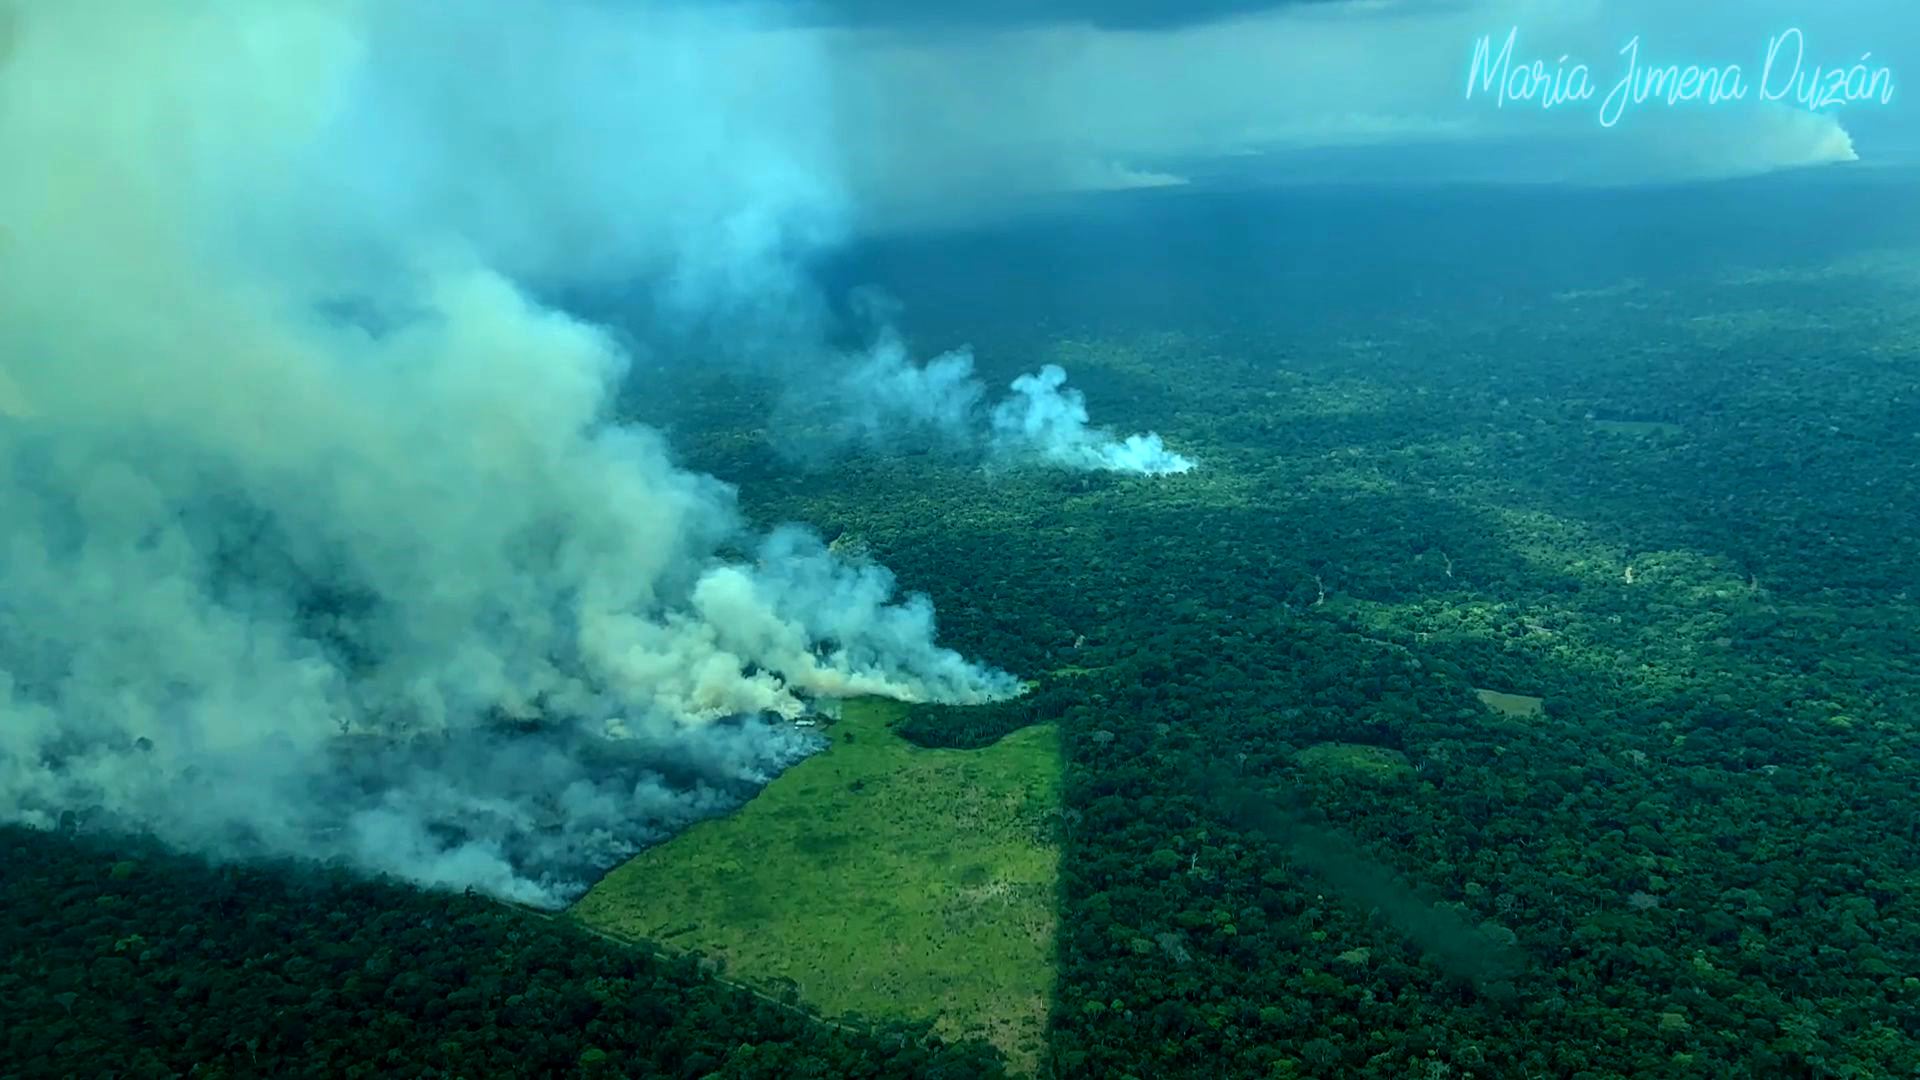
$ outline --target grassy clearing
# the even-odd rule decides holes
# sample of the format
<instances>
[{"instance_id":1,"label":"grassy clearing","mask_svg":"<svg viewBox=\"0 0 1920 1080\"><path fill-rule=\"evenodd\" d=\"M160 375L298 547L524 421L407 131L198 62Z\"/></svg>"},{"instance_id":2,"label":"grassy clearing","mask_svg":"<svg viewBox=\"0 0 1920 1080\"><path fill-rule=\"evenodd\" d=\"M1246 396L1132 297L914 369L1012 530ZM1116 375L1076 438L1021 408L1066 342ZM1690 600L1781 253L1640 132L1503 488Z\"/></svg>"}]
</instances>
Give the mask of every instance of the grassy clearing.
<instances>
[{"instance_id":1,"label":"grassy clearing","mask_svg":"<svg viewBox=\"0 0 1920 1080\"><path fill-rule=\"evenodd\" d=\"M1349 772L1372 778L1390 778L1412 771L1406 754L1390 748L1364 744L1336 742L1323 742L1305 748L1297 754L1297 761L1305 767Z\"/></svg>"},{"instance_id":2,"label":"grassy clearing","mask_svg":"<svg viewBox=\"0 0 1920 1080\"><path fill-rule=\"evenodd\" d=\"M985 1037L1007 1052L1015 1067L1031 1071L1039 1060L1052 990L1058 860L1054 813L1060 805L1060 745L1052 724L1022 729L981 750L932 750L911 746L888 729L905 711L891 702L849 702L841 719L826 730L833 747L792 768L731 817L703 822L613 871L575 906L574 915L594 928L721 957L728 977L774 993L791 990L827 1015L933 1018L942 1035Z\"/></svg>"},{"instance_id":3,"label":"grassy clearing","mask_svg":"<svg viewBox=\"0 0 1920 1080\"><path fill-rule=\"evenodd\" d=\"M1487 689L1476 689L1475 692L1482 702L1495 711L1507 716L1518 717L1532 717L1543 714L1543 699L1539 697L1508 693Z\"/></svg>"}]
</instances>

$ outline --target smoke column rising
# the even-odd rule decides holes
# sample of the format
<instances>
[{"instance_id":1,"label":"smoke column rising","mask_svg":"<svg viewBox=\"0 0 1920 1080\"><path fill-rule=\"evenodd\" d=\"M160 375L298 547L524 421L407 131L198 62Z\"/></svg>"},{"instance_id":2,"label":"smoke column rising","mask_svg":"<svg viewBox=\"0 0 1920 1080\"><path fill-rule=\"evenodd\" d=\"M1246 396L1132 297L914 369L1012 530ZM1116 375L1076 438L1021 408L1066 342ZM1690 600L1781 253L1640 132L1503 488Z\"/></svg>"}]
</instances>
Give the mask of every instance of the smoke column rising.
<instances>
[{"instance_id":1,"label":"smoke column rising","mask_svg":"<svg viewBox=\"0 0 1920 1080\"><path fill-rule=\"evenodd\" d=\"M1034 463L1073 470L1155 475L1184 473L1196 467L1192 459L1169 450L1156 432L1119 437L1092 424L1083 393L1065 386L1067 372L1052 363L1012 381L1010 394L988 408L988 389L975 372L973 356L967 349L952 350L923 363L914 362L898 332L883 326L874 345L824 386L798 390L783 409L789 441L806 458L850 444L890 449L910 443L984 457L998 463Z\"/></svg>"},{"instance_id":2,"label":"smoke column rising","mask_svg":"<svg viewBox=\"0 0 1920 1080\"><path fill-rule=\"evenodd\" d=\"M1012 382L1013 395L996 406L991 417L994 437L999 446L1030 450L1046 461L1073 468L1157 475L1188 472L1195 466L1193 460L1166 449L1158 433L1136 434L1119 439L1091 425L1084 397L1078 390L1063 389L1067 376L1063 368L1048 363L1037 374L1023 375Z\"/></svg>"},{"instance_id":3,"label":"smoke column rising","mask_svg":"<svg viewBox=\"0 0 1920 1080\"><path fill-rule=\"evenodd\" d=\"M537 303L517 281L640 268L659 274L676 304L720 307L783 294L789 248L831 235L840 212L819 147L830 134L797 121L819 65L804 48L726 15L602 5L98 2L0 6L0 490L0 815L43 827L81 811L204 851L344 858L363 868L540 903L563 902L593 870L697 816L723 809L812 748L806 735L767 717L798 715L812 698L871 693L907 700L984 701L1018 692L1016 682L937 645L926 600L897 601L884 568L841 564L803 530L748 535L725 484L677 468L655 434L609 420L609 392L628 360L603 331Z\"/></svg>"}]
</instances>

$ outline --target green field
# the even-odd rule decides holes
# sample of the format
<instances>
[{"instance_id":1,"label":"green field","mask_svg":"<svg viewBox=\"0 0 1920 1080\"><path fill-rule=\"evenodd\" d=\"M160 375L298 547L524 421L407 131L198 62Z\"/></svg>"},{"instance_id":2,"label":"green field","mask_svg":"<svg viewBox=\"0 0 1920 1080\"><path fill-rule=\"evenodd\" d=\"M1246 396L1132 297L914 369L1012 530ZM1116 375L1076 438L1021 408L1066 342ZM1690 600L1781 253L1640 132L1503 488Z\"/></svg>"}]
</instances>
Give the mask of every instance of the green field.
<instances>
[{"instance_id":1,"label":"green field","mask_svg":"<svg viewBox=\"0 0 1920 1080\"><path fill-rule=\"evenodd\" d=\"M1500 714L1513 717L1529 717L1541 715L1543 711L1543 699L1535 696L1517 694L1481 688L1474 691L1482 702Z\"/></svg>"},{"instance_id":2,"label":"green field","mask_svg":"<svg viewBox=\"0 0 1920 1080\"><path fill-rule=\"evenodd\" d=\"M943 1036L986 1038L1007 1053L1014 1067L1030 1071L1040 1058L1053 979L1061 760L1058 734L1052 724L1027 728L981 750L933 750L910 745L888 729L905 711L891 702L849 702L842 718L826 729L832 747L789 770L734 815L702 823L616 869L574 906L574 915L595 929L705 953L723 959L727 977L775 994L791 993L828 1016L931 1018Z\"/></svg>"}]
</instances>

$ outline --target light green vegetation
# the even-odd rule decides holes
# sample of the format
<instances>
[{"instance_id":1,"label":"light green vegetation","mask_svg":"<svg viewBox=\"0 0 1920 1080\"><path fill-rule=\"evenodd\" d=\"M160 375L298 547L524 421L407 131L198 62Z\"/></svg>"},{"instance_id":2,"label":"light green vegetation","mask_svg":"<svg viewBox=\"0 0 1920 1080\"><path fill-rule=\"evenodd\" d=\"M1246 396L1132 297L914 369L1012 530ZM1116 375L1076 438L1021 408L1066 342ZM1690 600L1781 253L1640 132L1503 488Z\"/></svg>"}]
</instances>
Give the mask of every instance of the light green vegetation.
<instances>
[{"instance_id":1,"label":"light green vegetation","mask_svg":"<svg viewBox=\"0 0 1920 1080\"><path fill-rule=\"evenodd\" d=\"M1365 744L1336 742L1324 742L1305 748L1298 753L1297 760L1301 765L1310 768L1344 771L1366 777L1389 778L1410 772L1410 765L1405 753L1389 748Z\"/></svg>"},{"instance_id":2,"label":"light green vegetation","mask_svg":"<svg viewBox=\"0 0 1920 1080\"><path fill-rule=\"evenodd\" d=\"M1061 757L1054 725L1027 727L981 750L933 750L911 746L888 729L905 711L893 703L856 701L826 731L832 747L789 770L733 816L704 822L614 870L572 909L577 918L596 929L719 957L729 977L774 994L790 993L829 1016L932 1018L941 1035L985 1037L1006 1052L1016 1070L1032 1071L1039 1058L1052 991Z\"/></svg>"},{"instance_id":3,"label":"light green vegetation","mask_svg":"<svg viewBox=\"0 0 1920 1080\"><path fill-rule=\"evenodd\" d=\"M1508 693L1487 689L1476 689L1475 692L1482 702L1503 715L1517 717L1527 717L1539 715L1543 712L1543 699L1539 697Z\"/></svg>"}]
</instances>

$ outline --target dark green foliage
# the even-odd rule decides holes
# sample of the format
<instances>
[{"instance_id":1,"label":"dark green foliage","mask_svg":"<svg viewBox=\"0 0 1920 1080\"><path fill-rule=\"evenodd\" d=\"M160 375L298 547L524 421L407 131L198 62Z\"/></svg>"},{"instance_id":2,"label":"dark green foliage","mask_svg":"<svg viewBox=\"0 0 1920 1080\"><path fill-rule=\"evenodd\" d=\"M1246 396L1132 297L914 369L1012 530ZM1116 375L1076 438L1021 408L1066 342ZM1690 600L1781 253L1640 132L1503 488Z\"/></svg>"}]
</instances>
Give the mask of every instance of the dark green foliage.
<instances>
[{"instance_id":1,"label":"dark green foliage","mask_svg":"<svg viewBox=\"0 0 1920 1080\"><path fill-rule=\"evenodd\" d=\"M1207 221L1122 242L1100 228L1074 235L890 253L885 278L919 319L920 353L972 340L989 384L1057 359L1116 431L1156 427L1205 468L1161 481L1012 470L992 477L942 461L855 457L813 474L737 437L762 425L773 404L697 363L644 393L693 465L736 481L754 518L833 522L937 605L945 643L1043 683L1024 699L985 709L916 708L899 730L924 746L979 746L1036 720L1059 723L1067 750L1059 951L1051 1065L1059 1078L1907 1078L1920 1072L1920 379L1909 254L1883 275L1780 265L1783 228L1866 227L1876 251L1918 215L1862 214L1846 195L1818 205L1753 203L1750 263L1707 267L1695 252L1664 281L1640 260L1597 277L1587 256L1618 247L1619 213L1536 214L1529 228L1499 228L1515 195L1444 210L1420 202L1361 245L1314 215L1180 200ZM141 871L114 881L115 855L79 856L36 836L4 853L9 917L0 995L8 1073L77 1061L130 1076L198 1059L236 1076L275 1063L289 988L308 1045L365 1048L367 1059L292 1053L292 1069L449 1067L440 1044L458 1038L477 1075L695 1065L733 1072L736 1042L804 1058L817 1075L871 1075L907 1054L765 1012L677 964L660 965L467 901L330 885L342 916L243 871ZM626 979L620 1024L580 1027L565 1006L576 956ZM418 952L420 978L463 981L445 1016L401 1030L386 1011L432 1007L392 960ZM1376 773L1304 766L1315 744L1351 744L1401 756L1405 768ZM1474 686L1544 697L1543 716L1503 717L1480 704ZM1696 236L1726 191L1675 192ZM494 930L447 936L417 923L456 910ZM1755 265L1788 274L1780 284L1716 284ZM1342 220L1382 221L1371 202Z\"/></svg>"},{"instance_id":2,"label":"dark green foliage","mask_svg":"<svg viewBox=\"0 0 1920 1080\"><path fill-rule=\"evenodd\" d=\"M323 870L285 866L213 867L133 841L64 836L7 828L0 839L0 1072L9 1077L138 1076L553 1076L972 1077L1000 1075L996 1054L977 1045L946 1046L917 1028L853 1030L834 1027L710 978L698 957L665 958L591 935L573 925L479 899L366 882Z\"/></svg>"},{"instance_id":3,"label":"dark green foliage","mask_svg":"<svg viewBox=\"0 0 1920 1080\"><path fill-rule=\"evenodd\" d=\"M972 340L990 384L1046 357L1062 362L1116 431L1154 426L1206 464L1191 477L1078 484L1044 472L981 476L870 457L819 475L772 473L744 493L759 517L849 521L908 587L932 594L947 643L1032 678L1070 668L1055 697L982 710L918 709L901 731L925 745L977 745L1036 718L1060 723L1068 753L1054 1068L1061 1077L1882 1077L1920 1070L1920 647L1917 312L1909 296L1856 276L1761 288L1705 286L1706 275L1584 302L1560 299L1515 268L1495 303L1470 305L1446 286L1494 291L1498 267L1410 275L1429 298L1400 312L1342 291L1318 263L1280 285L1270 274L1220 282L1222 301L1185 286L1193 259L1143 285L1117 256L1075 321L1054 288L996 289L964 311L903 288L910 312L933 312L923 344ZM1302 765L1316 744L1352 744L1404 756L1404 768L1372 774ZM1542 715L1507 718L1480 704L1474 686L1543 697ZM930 280L986 282L1019 261L957 266L942 249ZM1101 271L1035 259L1051 285ZM731 475L727 449L695 461Z\"/></svg>"}]
</instances>

